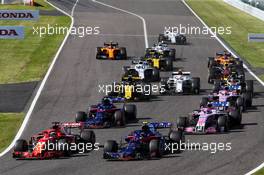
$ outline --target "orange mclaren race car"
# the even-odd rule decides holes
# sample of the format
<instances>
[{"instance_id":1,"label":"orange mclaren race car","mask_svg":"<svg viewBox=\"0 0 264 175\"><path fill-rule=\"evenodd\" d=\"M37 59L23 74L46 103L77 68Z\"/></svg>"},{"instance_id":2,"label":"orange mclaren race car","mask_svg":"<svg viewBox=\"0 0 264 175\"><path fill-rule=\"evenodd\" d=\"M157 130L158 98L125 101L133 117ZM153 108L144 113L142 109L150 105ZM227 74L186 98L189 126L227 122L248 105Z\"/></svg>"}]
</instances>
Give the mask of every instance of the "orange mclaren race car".
<instances>
[{"instance_id":1,"label":"orange mclaren race car","mask_svg":"<svg viewBox=\"0 0 264 175\"><path fill-rule=\"evenodd\" d=\"M127 59L127 55L126 48L124 47L120 47L119 48L118 43L109 42L111 43L104 43L104 46L102 47L97 47L97 50L96 59L101 59L118 60Z\"/></svg>"},{"instance_id":2,"label":"orange mclaren race car","mask_svg":"<svg viewBox=\"0 0 264 175\"><path fill-rule=\"evenodd\" d=\"M243 61L238 58L234 58L231 54L231 53L225 51L222 53L216 53L216 56L214 57L209 57L208 60L208 68L210 68L214 66L224 66L231 65L241 67L243 66Z\"/></svg>"}]
</instances>

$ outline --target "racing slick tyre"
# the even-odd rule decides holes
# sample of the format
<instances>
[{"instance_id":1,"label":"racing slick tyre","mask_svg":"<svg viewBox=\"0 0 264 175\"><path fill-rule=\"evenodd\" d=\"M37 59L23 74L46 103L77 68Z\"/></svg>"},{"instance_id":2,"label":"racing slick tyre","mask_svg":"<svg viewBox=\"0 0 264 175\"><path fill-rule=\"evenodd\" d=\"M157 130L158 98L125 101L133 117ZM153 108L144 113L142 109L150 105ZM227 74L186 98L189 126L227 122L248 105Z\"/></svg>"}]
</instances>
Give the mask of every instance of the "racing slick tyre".
<instances>
[{"instance_id":1,"label":"racing slick tyre","mask_svg":"<svg viewBox=\"0 0 264 175\"><path fill-rule=\"evenodd\" d=\"M101 51L102 47L97 47L97 50L96 59L107 59L107 55L106 55Z\"/></svg>"},{"instance_id":2,"label":"racing slick tyre","mask_svg":"<svg viewBox=\"0 0 264 175\"><path fill-rule=\"evenodd\" d=\"M228 132L229 128L229 124L228 117L226 116L219 116L217 120L217 131L220 132Z\"/></svg>"},{"instance_id":3,"label":"racing slick tyre","mask_svg":"<svg viewBox=\"0 0 264 175\"><path fill-rule=\"evenodd\" d=\"M144 80L145 82L149 82L153 81L154 77L153 76L153 69L146 69L144 72Z\"/></svg>"},{"instance_id":4,"label":"racing slick tyre","mask_svg":"<svg viewBox=\"0 0 264 175\"><path fill-rule=\"evenodd\" d=\"M114 124L117 126L125 126L126 122L126 119L124 113L123 113L119 110L117 111L115 111L114 116Z\"/></svg>"},{"instance_id":5,"label":"racing slick tyre","mask_svg":"<svg viewBox=\"0 0 264 175\"><path fill-rule=\"evenodd\" d=\"M246 80L245 84L246 82L246 91L251 93L253 98L254 92L253 80Z\"/></svg>"},{"instance_id":6,"label":"racing slick tyre","mask_svg":"<svg viewBox=\"0 0 264 175\"><path fill-rule=\"evenodd\" d=\"M172 71L173 69L173 63L172 59L168 58L165 58L165 66L164 67L165 71Z\"/></svg>"},{"instance_id":7,"label":"racing slick tyre","mask_svg":"<svg viewBox=\"0 0 264 175\"><path fill-rule=\"evenodd\" d=\"M149 150L150 156L151 158L156 157L162 157L163 153L163 151L160 140L158 140L154 139L156 140L151 140L149 144Z\"/></svg>"},{"instance_id":8,"label":"racing slick tyre","mask_svg":"<svg viewBox=\"0 0 264 175\"><path fill-rule=\"evenodd\" d=\"M159 34L158 42L161 42L166 40L165 36L163 35L165 34Z\"/></svg>"},{"instance_id":9,"label":"racing slick tyre","mask_svg":"<svg viewBox=\"0 0 264 175\"><path fill-rule=\"evenodd\" d=\"M236 60L237 69L243 69L243 61L239 60L237 62Z\"/></svg>"},{"instance_id":10,"label":"racing slick tyre","mask_svg":"<svg viewBox=\"0 0 264 175\"><path fill-rule=\"evenodd\" d=\"M124 110L126 119L131 120L136 120L137 114L137 110L136 105L132 104L125 104L124 106Z\"/></svg>"},{"instance_id":11,"label":"racing slick tyre","mask_svg":"<svg viewBox=\"0 0 264 175\"><path fill-rule=\"evenodd\" d=\"M81 122L85 122L87 119L87 114L86 113L82 111L78 111L76 114L75 118L75 122L78 122L76 123Z\"/></svg>"},{"instance_id":12,"label":"racing slick tyre","mask_svg":"<svg viewBox=\"0 0 264 175\"><path fill-rule=\"evenodd\" d=\"M80 134L81 141L85 143L90 143L94 145L94 144L96 141L96 137L94 131L88 130L83 130Z\"/></svg>"},{"instance_id":13,"label":"racing slick tyre","mask_svg":"<svg viewBox=\"0 0 264 175\"><path fill-rule=\"evenodd\" d=\"M242 96L244 100L244 104L245 108L253 106L252 105L252 94L249 92L245 92L247 93L243 93Z\"/></svg>"},{"instance_id":14,"label":"racing slick tyre","mask_svg":"<svg viewBox=\"0 0 264 175\"><path fill-rule=\"evenodd\" d=\"M213 66L214 66L215 60L214 62L214 57L210 57L209 56L208 61L207 67L210 68Z\"/></svg>"},{"instance_id":15,"label":"racing slick tyre","mask_svg":"<svg viewBox=\"0 0 264 175\"><path fill-rule=\"evenodd\" d=\"M157 68L153 68L152 73L152 81L159 81L160 79L160 72Z\"/></svg>"},{"instance_id":16,"label":"racing slick tyre","mask_svg":"<svg viewBox=\"0 0 264 175\"><path fill-rule=\"evenodd\" d=\"M199 94L200 92L200 78L198 77L193 77L192 80L192 86L193 94Z\"/></svg>"},{"instance_id":17,"label":"racing slick tyre","mask_svg":"<svg viewBox=\"0 0 264 175\"><path fill-rule=\"evenodd\" d=\"M171 49L169 52L169 57L172 58L172 59L174 62L176 58L175 54L176 56L176 50L175 49Z\"/></svg>"},{"instance_id":18,"label":"racing slick tyre","mask_svg":"<svg viewBox=\"0 0 264 175\"><path fill-rule=\"evenodd\" d=\"M240 125L242 120L242 116L240 111L238 110L240 109L236 109L236 110L230 112L229 115L233 125Z\"/></svg>"},{"instance_id":19,"label":"racing slick tyre","mask_svg":"<svg viewBox=\"0 0 264 175\"><path fill-rule=\"evenodd\" d=\"M14 147L14 151L17 152L24 152L28 151L28 144L26 140L20 139L16 141Z\"/></svg>"},{"instance_id":20,"label":"racing slick tyre","mask_svg":"<svg viewBox=\"0 0 264 175\"><path fill-rule=\"evenodd\" d=\"M246 111L246 107L245 102L243 95L241 96L243 97L238 97L236 100L236 107L240 109L242 106L242 110L243 112Z\"/></svg>"},{"instance_id":21,"label":"racing slick tyre","mask_svg":"<svg viewBox=\"0 0 264 175\"><path fill-rule=\"evenodd\" d=\"M202 97L201 101L200 102L200 107L206 107L208 103L208 98L206 97Z\"/></svg>"},{"instance_id":22,"label":"racing slick tyre","mask_svg":"<svg viewBox=\"0 0 264 175\"><path fill-rule=\"evenodd\" d=\"M179 153L181 150L181 143L185 142L185 138L184 133L182 130L177 130L179 131L171 131L169 134L169 140L172 144L173 143L177 145L176 153Z\"/></svg>"},{"instance_id":23,"label":"racing slick tyre","mask_svg":"<svg viewBox=\"0 0 264 175\"><path fill-rule=\"evenodd\" d=\"M180 117L178 118L177 119L177 127L180 128L185 128L187 125L187 121L188 121L187 117Z\"/></svg>"},{"instance_id":24,"label":"racing slick tyre","mask_svg":"<svg viewBox=\"0 0 264 175\"><path fill-rule=\"evenodd\" d=\"M213 84L214 82L213 77L210 75L208 75L208 82L209 84Z\"/></svg>"},{"instance_id":25,"label":"racing slick tyre","mask_svg":"<svg viewBox=\"0 0 264 175\"><path fill-rule=\"evenodd\" d=\"M122 47L120 49L121 59L127 59L127 55L126 48Z\"/></svg>"},{"instance_id":26,"label":"racing slick tyre","mask_svg":"<svg viewBox=\"0 0 264 175\"><path fill-rule=\"evenodd\" d=\"M221 87L221 81L220 80L216 80L214 81L213 92L218 93Z\"/></svg>"},{"instance_id":27,"label":"racing slick tyre","mask_svg":"<svg viewBox=\"0 0 264 175\"><path fill-rule=\"evenodd\" d=\"M114 140L108 140L108 141L104 143L104 152L117 152L118 150L118 145L116 141Z\"/></svg>"},{"instance_id":28,"label":"racing slick tyre","mask_svg":"<svg viewBox=\"0 0 264 175\"><path fill-rule=\"evenodd\" d=\"M186 45L187 41L186 42L186 37L182 35L177 36L175 37L176 43L174 44L185 45Z\"/></svg>"},{"instance_id":29,"label":"racing slick tyre","mask_svg":"<svg viewBox=\"0 0 264 175\"><path fill-rule=\"evenodd\" d=\"M62 151L64 155L64 156L68 157L71 156L71 152L69 143L66 143L68 142L64 139L59 139L58 142L58 151Z\"/></svg>"}]
</instances>

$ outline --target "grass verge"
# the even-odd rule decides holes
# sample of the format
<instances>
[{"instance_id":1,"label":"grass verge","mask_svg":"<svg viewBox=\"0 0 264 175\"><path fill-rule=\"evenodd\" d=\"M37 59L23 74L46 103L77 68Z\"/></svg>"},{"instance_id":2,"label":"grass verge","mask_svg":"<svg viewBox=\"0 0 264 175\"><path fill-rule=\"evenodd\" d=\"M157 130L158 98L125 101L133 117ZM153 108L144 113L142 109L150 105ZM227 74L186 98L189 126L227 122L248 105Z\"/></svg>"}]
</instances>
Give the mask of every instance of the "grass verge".
<instances>
[{"instance_id":1,"label":"grass verge","mask_svg":"<svg viewBox=\"0 0 264 175\"><path fill-rule=\"evenodd\" d=\"M253 174L255 175L264 175L264 169L262 169L257 172Z\"/></svg>"},{"instance_id":2,"label":"grass verge","mask_svg":"<svg viewBox=\"0 0 264 175\"><path fill-rule=\"evenodd\" d=\"M6 146L8 146L11 142L15 136L17 132L23 121L24 115L23 113L0 113L0 152L2 152Z\"/></svg>"},{"instance_id":3,"label":"grass verge","mask_svg":"<svg viewBox=\"0 0 264 175\"><path fill-rule=\"evenodd\" d=\"M32 81L41 80L46 72L48 68L50 63L58 49L65 36L66 35L47 35L44 37L40 37L37 35L33 34L33 27L44 26L50 25L55 26L70 27L71 19L67 16L62 15L60 16L40 16L39 20L35 21L9 20L0 20L0 26L25 26L25 38L22 40L10 40L4 39L0 40L0 54L1 52L0 61L0 84L9 83L27 82ZM18 130L24 118L24 113L0 113L0 152L2 152L10 143L14 137ZM32 10L36 9L49 11L56 10L48 4L43 0L34 0L38 3L38 7L34 7L21 5L0 5L0 9L15 9L24 10L28 9Z\"/></svg>"},{"instance_id":4,"label":"grass verge","mask_svg":"<svg viewBox=\"0 0 264 175\"><path fill-rule=\"evenodd\" d=\"M222 39L224 39L241 57L249 62L249 64L255 68L264 68L264 59L262 59L262 55L264 55L264 43L260 43L248 42L248 33L264 33L264 22L254 17L231 6L227 4L221 0L186 0L187 4L202 18L209 27L232 27L232 35L221 35Z\"/></svg>"},{"instance_id":5,"label":"grass verge","mask_svg":"<svg viewBox=\"0 0 264 175\"><path fill-rule=\"evenodd\" d=\"M70 25L70 18L67 16L40 16L39 20L35 21L26 21L18 20L20 21L11 20L9 21L5 20L1 20L0 23L1 26L25 26L25 38L21 40L10 40L4 39L0 40L0 51L1 55L0 60L0 84L7 83L13 83L33 81L37 81L42 79L48 68L50 63L61 43L65 35L46 35L43 37L39 37L39 35L33 34L33 27L46 26L49 24L52 26L61 26L65 27ZM42 0L37 1L44 4L39 8L46 9L46 10L51 8ZM24 6L20 6L14 5L13 8L16 7L20 9L23 7L32 9L33 7ZM6 9L7 9L12 5L7 5ZM4 6L0 6L2 8Z\"/></svg>"}]
</instances>

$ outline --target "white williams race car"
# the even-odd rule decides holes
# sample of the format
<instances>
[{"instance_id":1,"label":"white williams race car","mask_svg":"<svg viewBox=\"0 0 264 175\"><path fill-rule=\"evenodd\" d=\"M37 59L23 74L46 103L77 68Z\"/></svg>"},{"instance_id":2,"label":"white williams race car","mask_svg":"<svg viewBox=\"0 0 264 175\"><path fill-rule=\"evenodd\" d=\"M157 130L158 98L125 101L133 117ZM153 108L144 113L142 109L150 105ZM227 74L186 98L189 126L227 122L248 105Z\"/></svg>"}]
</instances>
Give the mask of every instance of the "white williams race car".
<instances>
[{"instance_id":1,"label":"white williams race car","mask_svg":"<svg viewBox=\"0 0 264 175\"><path fill-rule=\"evenodd\" d=\"M190 72L184 72L178 71L180 72L173 72L171 77L162 80L160 86L160 94L164 95L167 94L171 94L171 95L180 93L185 94L199 94L200 92L200 78L198 77L191 77L191 76Z\"/></svg>"},{"instance_id":2,"label":"white williams race car","mask_svg":"<svg viewBox=\"0 0 264 175\"><path fill-rule=\"evenodd\" d=\"M122 80L124 81L128 79L128 78L132 78L134 80L140 80L148 82L159 81L160 79L160 73L158 69L151 66L147 61L138 60L136 61L132 61L132 65L130 66L124 66L124 68L123 68L125 72L123 76L122 75Z\"/></svg>"},{"instance_id":3,"label":"white williams race car","mask_svg":"<svg viewBox=\"0 0 264 175\"><path fill-rule=\"evenodd\" d=\"M162 42L157 43L159 44L154 44L153 47L149 48L147 48L147 51L154 51L163 57L173 58L171 59L174 60L175 60L176 50L173 48L169 48L168 45Z\"/></svg>"},{"instance_id":4,"label":"white williams race car","mask_svg":"<svg viewBox=\"0 0 264 175\"><path fill-rule=\"evenodd\" d=\"M185 45L187 44L187 41L186 36L173 32L166 30L165 29L164 34L159 34L159 38L158 39L159 42L163 42L168 44L172 44Z\"/></svg>"}]
</instances>

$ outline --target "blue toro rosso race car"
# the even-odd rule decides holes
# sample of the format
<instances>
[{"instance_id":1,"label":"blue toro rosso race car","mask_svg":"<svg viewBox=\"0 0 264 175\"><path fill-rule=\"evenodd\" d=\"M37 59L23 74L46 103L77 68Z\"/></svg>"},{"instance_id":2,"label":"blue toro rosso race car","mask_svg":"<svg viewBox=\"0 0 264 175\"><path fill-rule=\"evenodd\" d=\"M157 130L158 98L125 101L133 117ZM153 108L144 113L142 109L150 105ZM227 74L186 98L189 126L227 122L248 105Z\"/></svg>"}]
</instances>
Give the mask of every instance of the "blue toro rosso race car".
<instances>
[{"instance_id":1,"label":"blue toro rosso race car","mask_svg":"<svg viewBox=\"0 0 264 175\"><path fill-rule=\"evenodd\" d=\"M162 122L160 123L149 123L142 126L141 130L136 130L131 132L125 139L125 143L118 144L115 140L108 140L104 145L104 151L103 158L109 160L139 160L155 158L161 158L163 155L168 154L178 153L180 149L180 144L184 142L184 135L182 130L175 130L171 129L166 137L156 130L159 128L171 128L172 124L168 122Z\"/></svg>"},{"instance_id":2,"label":"blue toro rosso race car","mask_svg":"<svg viewBox=\"0 0 264 175\"><path fill-rule=\"evenodd\" d=\"M113 100L116 101L116 99L113 99L105 96L99 104L90 106L90 107L87 113L83 111L80 111L76 113L75 120L77 123L81 123L84 128L106 128L118 126L124 126L127 122L136 120L137 110L136 105L132 104L124 104L122 108L118 108L113 104Z\"/></svg>"}]
</instances>

